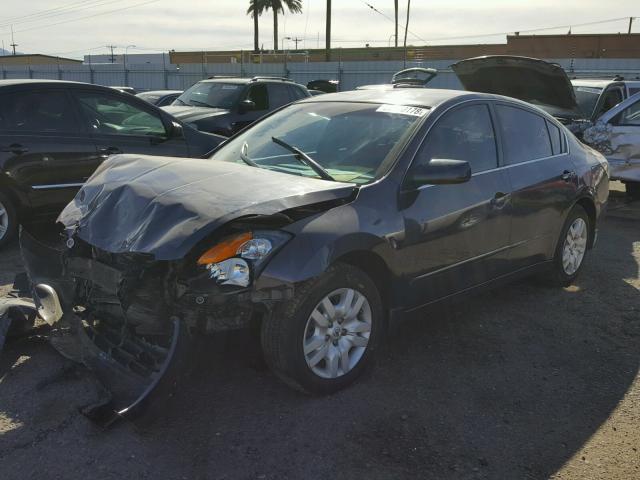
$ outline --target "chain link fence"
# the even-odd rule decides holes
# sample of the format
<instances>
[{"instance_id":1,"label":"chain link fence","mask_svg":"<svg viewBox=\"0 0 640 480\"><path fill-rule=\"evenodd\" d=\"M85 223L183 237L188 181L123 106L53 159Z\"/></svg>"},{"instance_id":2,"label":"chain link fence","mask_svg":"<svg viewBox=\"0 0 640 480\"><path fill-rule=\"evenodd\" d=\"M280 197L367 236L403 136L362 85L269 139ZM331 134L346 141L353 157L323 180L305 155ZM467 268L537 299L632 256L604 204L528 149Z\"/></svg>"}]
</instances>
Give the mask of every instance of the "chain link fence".
<instances>
[{"instance_id":1,"label":"chain link fence","mask_svg":"<svg viewBox=\"0 0 640 480\"><path fill-rule=\"evenodd\" d=\"M320 79L339 80L341 90L350 90L362 85L388 83L394 73L404 68L415 66L436 68L440 73L429 85L434 88L460 89L461 85L449 67L458 60L444 60L413 62L393 61L362 61L255 63L249 58L239 58L237 62L217 63L214 55L203 56L203 62L199 64L133 64L125 66L120 64L39 65L27 66L0 66L0 79L52 79L77 81L112 86L130 86L139 91L168 89L183 90L202 79L214 76L273 76L286 77L305 85L310 81ZM612 78L618 74L628 79L640 78L640 59L575 59L550 59L562 66L571 77L591 77Z\"/></svg>"}]
</instances>

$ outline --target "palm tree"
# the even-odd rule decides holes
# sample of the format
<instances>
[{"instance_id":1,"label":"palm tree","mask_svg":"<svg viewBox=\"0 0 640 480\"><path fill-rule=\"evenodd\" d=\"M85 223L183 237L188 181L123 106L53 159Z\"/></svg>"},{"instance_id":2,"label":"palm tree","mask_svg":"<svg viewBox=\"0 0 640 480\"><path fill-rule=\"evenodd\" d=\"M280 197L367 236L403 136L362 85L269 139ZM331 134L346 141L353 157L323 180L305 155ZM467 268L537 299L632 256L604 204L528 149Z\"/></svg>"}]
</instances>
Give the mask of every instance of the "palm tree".
<instances>
[{"instance_id":1,"label":"palm tree","mask_svg":"<svg viewBox=\"0 0 640 480\"><path fill-rule=\"evenodd\" d=\"M278 18L277 20L278 13L285 14L285 6L289 11L291 13L302 13L302 0L264 0L265 4L265 9L271 9L273 13L274 25L274 51L278 52Z\"/></svg>"},{"instance_id":2,"label":"palm tree","mask_svg":"<svg viewBox=\"0 0 640 480\"><path fill-rule=\"evenodd\" d=\"M249 0L249 7L247 11L247 14L252 16L254 25L254 53L259 53L259 34L258 17L268 8L266 0Z\"/></svg>"}]
</instances>

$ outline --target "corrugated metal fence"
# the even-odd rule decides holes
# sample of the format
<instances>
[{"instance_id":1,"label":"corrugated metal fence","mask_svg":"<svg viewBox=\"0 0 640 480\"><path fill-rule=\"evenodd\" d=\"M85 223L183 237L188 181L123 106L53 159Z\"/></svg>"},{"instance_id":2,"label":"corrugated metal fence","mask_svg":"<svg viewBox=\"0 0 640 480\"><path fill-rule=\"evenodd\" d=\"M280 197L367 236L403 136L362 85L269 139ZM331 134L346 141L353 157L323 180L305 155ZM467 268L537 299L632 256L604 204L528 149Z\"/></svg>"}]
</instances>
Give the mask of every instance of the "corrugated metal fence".
<instances>
[{"instance_id":1,"label":"corrugated metal fence","mask_svg":"<svg viewBox=\"0 0 640 480\"><path fill-rule=\"evenodd\" d=\"M418 62L381 61L269 64L226 63L222 64L215 63L182 65L130 64L126 69L120 64L66 65L0 66L0 78L5 79L33 78L71 80L106 85L131 86L140 91L160 89L185 89L200 80L215 75L227 75L249 77L261 75L266 76L286 76L301 84L317 79L335 79L341 82L341 90L351 90L360 85L388 83L392 75L399 70L412 66L426 66L438 69L440 73L429 85L435 88L459 89L460 85L449 66L458 60L439 60ZM640 78L640 59L549 59L562 65L572 77L592 76L611 77L621 74L627 78Z\"/></svg>"}]
</instances>

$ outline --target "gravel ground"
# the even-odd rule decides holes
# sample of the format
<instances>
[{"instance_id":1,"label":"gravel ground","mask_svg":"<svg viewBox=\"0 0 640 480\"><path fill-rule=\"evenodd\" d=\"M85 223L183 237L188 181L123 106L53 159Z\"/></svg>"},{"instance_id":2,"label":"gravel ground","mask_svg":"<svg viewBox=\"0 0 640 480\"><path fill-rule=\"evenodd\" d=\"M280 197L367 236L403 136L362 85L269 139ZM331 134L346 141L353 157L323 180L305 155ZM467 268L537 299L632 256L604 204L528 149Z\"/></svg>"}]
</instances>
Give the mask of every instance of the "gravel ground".
<instances>
[{"instance_id":1,"label":"gravel ground","mask_svg":"<svg viewBox=\"0 0 640 480\"><path fill-rule=\"evenodd\" d=\"M435 479L635 479L640 478L640 278L640 204L623 205L620 199L605 221L597 249L591 253L577 285L563 290L546 289L526 280L408 320L395 328L374 369L352 388L327 398L308 398L283 386L256 361L258 352L247 349L243 333L212 339L212 354L201 359L196 373L152 421L144 424L122 423L103 431L77 412L96 397L96 387L90 375L68 363L42 341L11 342L0 359L0 476L3 480L37 478L152 479L298 479L302 478ZM0 253L0 291L21 265L16 247Z\"/></svg>"}]
</instances>

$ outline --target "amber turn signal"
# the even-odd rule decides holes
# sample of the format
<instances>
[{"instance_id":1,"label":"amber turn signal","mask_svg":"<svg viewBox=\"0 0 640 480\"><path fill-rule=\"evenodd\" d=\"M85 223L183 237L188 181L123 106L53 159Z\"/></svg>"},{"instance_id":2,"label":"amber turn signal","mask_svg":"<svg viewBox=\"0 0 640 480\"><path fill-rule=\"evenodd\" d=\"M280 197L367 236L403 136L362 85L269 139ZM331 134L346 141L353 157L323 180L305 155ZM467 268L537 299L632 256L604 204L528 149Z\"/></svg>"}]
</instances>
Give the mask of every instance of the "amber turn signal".
<instances>
[{"instance_id":1,"label":"amber turn signal","mask_svg":"<svg viewBox=\"0 0 640 480\"><path fill-rule=\"evenodd\" d=\"M206 265L220 262L236 256L238 249L246 242L253 238L251 231L225 238L213 247L206 251L197 261L198 265Z\"/></svg>"}]
</instances>

